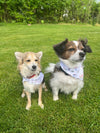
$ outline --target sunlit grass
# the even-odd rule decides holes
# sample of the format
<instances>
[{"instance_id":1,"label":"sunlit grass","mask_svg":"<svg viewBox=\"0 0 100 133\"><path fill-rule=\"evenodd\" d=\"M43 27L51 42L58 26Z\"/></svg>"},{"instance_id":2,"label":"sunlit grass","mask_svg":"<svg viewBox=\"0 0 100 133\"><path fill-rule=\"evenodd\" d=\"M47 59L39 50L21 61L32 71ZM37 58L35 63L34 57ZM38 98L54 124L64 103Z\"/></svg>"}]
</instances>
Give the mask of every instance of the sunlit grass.
<instances>
[{"instance_id":1,"label":"sunlit grass","mask_svg":"<svg viewBox=\"0 0 100 133\"><path fill-rule=\"evenodd\" d=\"M46 133L100 133L99 123L100 125L100 112L99 108L100 102L100 43L100 26L78 25L62 25L64 24L58 25L54 24L32 25L31 26L14 24L0 24L0 117L1 115L0 122L0 133L41 133L41 132ZM42 99L45 107L43 111L37 104L38 93L32 94L32 106L29 112L25 110L26 102L26 98L22 99L21 94L23 88L21 78L17 69L17 63L14 56L14 52L19 51L23 52L30 51L38 52L39 51L43 51L43 57L41 62L43 71L50 62L55 62L59 61L53 50L52 46L64 40L66 37L70 40L77 40L80 38L87 38L88 42L92 49L94 53L87 54L87 58L84 63L85 69L84 67L85 75L84 80L85 84L83 89L79 94L77 102L71 99L71 95L66 95L62 93L59 94L60 100L55 103L52 99L52 93L48 83L49 81L50 75L46 73L45 77L46 83L49 90L47 93L43 91L43 95Z\"/></svg>"}]
</instances>

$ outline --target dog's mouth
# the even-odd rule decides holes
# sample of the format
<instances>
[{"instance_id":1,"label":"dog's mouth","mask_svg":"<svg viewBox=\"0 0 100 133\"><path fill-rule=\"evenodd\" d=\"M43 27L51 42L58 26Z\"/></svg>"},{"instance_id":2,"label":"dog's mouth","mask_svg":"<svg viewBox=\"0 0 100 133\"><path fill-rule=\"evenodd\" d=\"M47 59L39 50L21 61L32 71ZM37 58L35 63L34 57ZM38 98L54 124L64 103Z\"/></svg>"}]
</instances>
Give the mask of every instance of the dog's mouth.
<instances>
[{"instance_id":1,"label":"dog's mouth","mask_svg":"<svg viewBox=\"0 0 100 133\"><path fill-rule=\"evenodd\" d=\"M80 59L76 61L79 62L80 62L84 60L84 58L80 58Z\"/></svg>"},{"instance_id":2,"label":"dog's mouth","mask_svg":"<svg viewBox=\"0 0 100 133\"><path fill-rule=\"evenodd\" d=\"M37 70L31 69L31 71L35 71Z\"/></svg>"},{"instance_id":3,"label":"dog's mouth","mask_svg":"<svg viewBox=\"0 0 100 133\"><path fill-rule=\"evenodd\" d=\"M81 62L85 59L78 59L80 60L76 60L76 62Z\"/></svg>"},{"instance_id":4,"label":"dog's mouth","mask_svg":"<svg viewBox=\"0 0 100 133\"><path fill-rule=\"evenodd\" d=\"M84 61L84 58L80 57L82 58L80 58L76 60L71 60L72 63L80 62Z\"/></svg>"},{"instance_id":5,"label":"dog's mouth","mask_svg":"<svg viewBox=\"0 0 100 133\"><path fill-rule=\"evenodd\" d=\"M80 57L79 61L84 61L85 59L85 55L84 57Z\"/></svg>"},{"instance_id":6,"label":"dog's mouth","mask_svg":"<svg viewBox=\"0 0 100 133\"><path fill-rule=\"evenodd\" d=\"M31 71L36 71L36 69L31 69Z\"/></svg>"}]
</instances>

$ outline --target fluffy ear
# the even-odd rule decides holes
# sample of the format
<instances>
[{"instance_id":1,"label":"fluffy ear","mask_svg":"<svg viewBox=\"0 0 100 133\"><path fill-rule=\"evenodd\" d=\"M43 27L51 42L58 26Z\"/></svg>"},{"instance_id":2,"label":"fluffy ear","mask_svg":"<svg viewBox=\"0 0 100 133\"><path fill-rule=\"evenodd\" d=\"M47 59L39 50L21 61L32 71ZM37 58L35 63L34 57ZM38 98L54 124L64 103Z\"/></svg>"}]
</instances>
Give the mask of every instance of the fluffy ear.
<instances>
[{"instance_id":1,"label":"fluffy ear","mask_svg":"<svg viewBox=\"0 0 100 133\"><path fill-rule=\"evenodd\" d=\"M37 53L36 54L36 55L40 60L43 54L43 52L41 51Z\"/></svg>"},{"instance_id":2,"label":"fluffy ear","mask_svg":"<svg viewBox=\"0 0 100 133\"><path fill-rule=\"evenodd\" d=\"M65 39L64 41L60 43L53 46L54 49L57 55L60 56L63 54L66 49L66 44L68 41L68 39Z\"/></svg>"},{"instance_id":3,"label":"fluffy ear","mask_svg":"<svg viewBox=\"0 0 100 133\"><path fill-rule=\"evenodd\" d=\"M81 42L85 49L84 51L90 53L92 53L92 51L90 47L90 46L87 45L88 41L87 39L81 40L83 39L79 39L80 43Z\"/></svg>"},{"instance_id":4,"label":"fluffy ear","mask_svg":"<svg viewBox=\"0 0 100 133\"><path fill-rule=\"evenodd\" d=\"M82 45L85 46L88 42L87 38L83 39L79 39L80 42L81 40Z\"/></svg>"},{"instance_id":5,"label":"fluffy ear","mask_svg":"<svg viewBox=\"0 0 100 133\"><path fill-rule=\"evenodd\" d=\"M92 53L92 51L90 47L91 46L86 45L85 50L85 52Z\"/></svg>"},{"instance_id":6,"label":"fluffy ear","mask_svg":"<svg viewBox=\"0 0 100 133\"><path fill-rule=\"evenodd\" d=\"M21 61L23 59L24 53L19 52L15 52L15 56L18 61Z\"/></svg>"}]
</instances>

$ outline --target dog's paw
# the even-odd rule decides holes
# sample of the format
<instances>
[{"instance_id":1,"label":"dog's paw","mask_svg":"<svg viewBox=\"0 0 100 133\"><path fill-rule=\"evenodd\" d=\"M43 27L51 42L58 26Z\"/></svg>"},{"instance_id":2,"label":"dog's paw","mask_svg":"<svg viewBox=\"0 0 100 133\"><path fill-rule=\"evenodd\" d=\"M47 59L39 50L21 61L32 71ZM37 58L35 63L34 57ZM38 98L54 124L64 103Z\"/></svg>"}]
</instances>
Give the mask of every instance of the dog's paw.
<instances>
[{"instance_id":1,"label":"dog's paw","mask_svg":"<svg viewBox=\"0 0 100 133\"><path fill-rule=\"evenodd\" d=\"M31 106L32 105L27 105L26 108L26 110L29 110Z\"/></svg>"},{"instance_id":2,"label":"dog's paw","mask_svg":"<svg viewBox=\"0 0 100 133\"><path fill-rule=\"evenodd\" d=\"M49 90L46 88L45 91L46 92Z\"/></svg>"},{"instance_id":3,"label":"dog's paw","mask_svg":"<svg viewBox=\"0 0 100 133\"><path fill-rule=\"evenodd\" d=\"M40 106L43 110L44 108L44 104L41 104Z\"/></svg>"},{"instance_id":4,"label":"dog's paw","mask_svg":"<svg viewBox=\"0 0 100 133\"><path fill-rule=\"evenodd\" d=\"M53 96L53 101L55 101L59 100L58 96Z\"/></svg>"},{"instance_id":5,"label":"dog's paw","mask_svg":"<svg viewBox=\"0 0 100 133\"><path fill-rule=\"evenodd\" d=\"M73 95L72 98L73 100L77 100L77 95Z\"/></svg>"},{"instance_id":6,"label":"dog's paw","mask_svg":"<svg viewBox=\"0 0 100 133\"><path fill-rule=\"evenodd\" d=\"M21 96L23 99L25 97L25 93L22 93Z\"/></svg>"},{"instance_id":7,"label":"dog's paw","mask_svg":"<svg viewBox=\"0 0 100 133\"><path fill-rule=\"evenodd\" d=\"M37 104L42 108L40 109L44 109L44 104L40 103L42 104Z\"/></svg>"}]
</instances>

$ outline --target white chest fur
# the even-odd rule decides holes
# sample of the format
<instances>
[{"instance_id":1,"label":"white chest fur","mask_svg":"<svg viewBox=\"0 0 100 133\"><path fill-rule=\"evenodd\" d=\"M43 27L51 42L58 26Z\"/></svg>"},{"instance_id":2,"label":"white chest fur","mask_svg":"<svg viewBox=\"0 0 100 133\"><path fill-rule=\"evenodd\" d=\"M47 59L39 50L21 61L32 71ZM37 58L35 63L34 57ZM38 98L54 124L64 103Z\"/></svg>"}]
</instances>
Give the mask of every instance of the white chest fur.
<instances>
[{"instance_id":1,"label":"white chest fur","mask_svg":"<svg viewBox=\"0 0 100 133\"><path fill-rule=\"evenodd\" d=\"M84 84L84 82L78 79L76 79L70 76L68 76L61 72L57 72L53 74L53 77L50 81L50 83L51 87L59 90L59 89L63 92L68 94L74 91L78 88L82 88Z\"/></svg>"},{"instance_id":2,"label":"white chest fur","mask_svg":"<svg viewBox=\"0 0 100 133\"><path fill-rule=\"evenodd\" d=\"M35 91L39 89L40 85L41 84L35 85L36 84L31 84L28 82L23 82L24 90L28 92L35 93Z\"/></svg>"}]
</instances>

